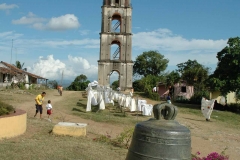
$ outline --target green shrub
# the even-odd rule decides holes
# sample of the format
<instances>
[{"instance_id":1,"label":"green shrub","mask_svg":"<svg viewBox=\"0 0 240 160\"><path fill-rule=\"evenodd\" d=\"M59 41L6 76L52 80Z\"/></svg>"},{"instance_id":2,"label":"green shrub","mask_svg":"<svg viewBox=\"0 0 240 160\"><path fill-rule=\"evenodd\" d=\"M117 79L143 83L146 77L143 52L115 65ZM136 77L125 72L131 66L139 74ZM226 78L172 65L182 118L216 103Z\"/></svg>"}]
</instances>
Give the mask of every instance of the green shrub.
<instances>
[{"instance_id":1,"label":"green shrub","mask_svg":"<svg viewBox=\"0 0 240 160\"><path fill-rule=\"evenodd\" d=\"M232 112L236 113L240 113L240 103L230 103L232 104L228 104L226 107L226 110Z\"/></svg>"},{"instance_id":2,"label":"green shrub","mask_svg":"<svg viewBox=\"0 0 240 160\"><path fill-rule=\"evenodd\" d=\"M160 99L160 97L158 93L154 92L150 92L149 94L149 98L155 100L155 101L159 101Z\"/></svg>"},{"instance_id":3,"label":"green shrub","mask_svg":"<svg viewBox=\"0 0 240 160\"><path fill-rule=\"evenodd\" d=\"M203 92L198 92L193 95L190 99L185 99L179 98L174 101L178 103L193 104L198 104L202 105L201 104L202 97L206 97L207 99L209 97L209 93L206 91L201 91Z\"/></svg>"},{"instance_id":4,"label":"green shrub","mask_svg":"<svg viewBox=\"0 0 240 160\"><path fill-rule=\"evenodd\" d=\"M134 129L134 127L130 127L132 128L125 128L124 131L119 134L114 141L117 146L129 148L131 140L133 135Z\"/></svg>"},{"instance_id":5,"label":"green shrub","mask_svg":"<svg viewBox=\"0 0 240 160\"><path fill-rule=\"evenodd\" d=\"M0 116L3 115L9 114L10 112L14 111L14 110L13 106L12 106L0 101Z\"/></svg>"},{"instance_id":6,"label":"green shrub","mask_svg":"<svg viewBox=\"0 0 240 160\"><path fill-rule=\"evenodd\" d=\"M18 85L19 88L21 89L25 89L25 84L22 82L21 81Z\"/></svg>"},{"instance_id":7,"label":"green shrub","mask_svg":"<svg viewBox=\"0 0 240 160\"><path fill-rule=\"evenodd\" d=\"M93 141L104 143L111 143L111 137L109 133L106 133L106 135L100 135L96 138L93 139Z\"/></svg>"},{"instance_id":8,"label":"green shrub","mask_svg":"<svg viewBox=\"0 0 240 160\"><path fill-rule=\"evenodd\" d=\"M145 90L144 95L145 93L145 96L153 100L158 101L160 100L160 97L158 93L156 92L152 92L152 90Z\"/></svg>"},{"instance_id":9,"label":"green shrub","mask_svg":"<svg viewBox=\"0 0 240 160\"><path fill-rule=\"evenodd\" d=\"M134 127L128 127L124 129L124 131L119 134L116 138L112 139L111 140L111 136L110 134L106 132L106 135L100 135L92 140L94 141L104 143L111 144L115 146L117 146L123 148L129 148L131 140L133 135L134 129Z\"/></svg>"},{"instance_id":10,"label":"green shrub","mask_svg":"<svg viewBox=\"0 0 240 160\"><path fill-rule=\"evenodd\" d=\"M188 104L191 103L189 99L176 99L175 102L180 103Z\"/></svg>"},{"instance_id":11,"label":"green shrub","mask_svg":"<svg viewBox=\"0 0 240 160\"><path fill-rule=\"evenodd\" d=\"M209 92L207 91L203 91L199 92L196 92L189 100L191 104L201 104L202 97L208 98L209 96Z\"/></svg>"}]
</instances>

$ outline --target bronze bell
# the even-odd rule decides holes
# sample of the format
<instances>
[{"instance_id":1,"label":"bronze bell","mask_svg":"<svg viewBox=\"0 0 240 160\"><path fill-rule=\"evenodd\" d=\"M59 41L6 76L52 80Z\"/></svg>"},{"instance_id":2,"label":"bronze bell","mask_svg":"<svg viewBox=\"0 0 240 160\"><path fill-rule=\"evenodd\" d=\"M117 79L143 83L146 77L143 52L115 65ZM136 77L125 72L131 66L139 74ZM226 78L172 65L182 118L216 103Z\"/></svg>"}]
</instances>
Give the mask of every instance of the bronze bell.
<instances>
[{"instance_id":1,"label":"bronze bell","mask_svg":"<svg viewBox=\"0 0 240 160\"><path fill-rule=\"evenodd\" d=\"M157 104L153 106L153 112L155 118L152 118L147 121L141 122L136 124L132 139L132 141L127 154L126 160L191 160L191 138L190 131L188 128L181 125L176 121L174 120L177 114L177 107L171 104L167 103L160 103L162 104ZM161 120L161 118L162 117L165 119Z\"/></svg>"}]
</instances>

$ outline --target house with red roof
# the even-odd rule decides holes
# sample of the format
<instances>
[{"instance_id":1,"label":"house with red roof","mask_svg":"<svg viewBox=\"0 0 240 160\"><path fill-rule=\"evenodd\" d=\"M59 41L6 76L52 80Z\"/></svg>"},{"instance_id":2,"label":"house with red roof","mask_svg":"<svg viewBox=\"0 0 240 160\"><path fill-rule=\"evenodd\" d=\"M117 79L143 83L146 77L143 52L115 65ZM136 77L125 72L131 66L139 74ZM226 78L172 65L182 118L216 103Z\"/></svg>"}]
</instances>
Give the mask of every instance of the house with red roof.
<instances>
[{"instance_id":1,"label":"house with red roof","mask_svg":"<svg viewBox=\"0 0 240 160\"><path fill-rule=\"evenodd\" d=\"M29 71L28 73L26 69L20 69L15 66L11 64L9 64L5 62L1 61L0 64L0 88L3 87L9 86L13 83L17 83L22 82L24 83L26 88L33 84L42 85L47 85L47 80L49 80L45 78L31 73Z\"/></svg>"}]
</instances>

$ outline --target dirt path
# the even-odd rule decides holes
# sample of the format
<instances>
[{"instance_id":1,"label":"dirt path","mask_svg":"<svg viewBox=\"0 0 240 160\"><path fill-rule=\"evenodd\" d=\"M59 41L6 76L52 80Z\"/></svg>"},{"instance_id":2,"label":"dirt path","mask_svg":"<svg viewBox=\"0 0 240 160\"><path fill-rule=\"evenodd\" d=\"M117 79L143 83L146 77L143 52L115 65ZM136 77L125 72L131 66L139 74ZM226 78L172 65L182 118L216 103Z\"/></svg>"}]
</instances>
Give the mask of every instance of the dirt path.
<instances>
[{"instance_id":1,"label":"dirt path","mask_svg":"<svg viewBox=\"0 0 240 160\"><path fill-rule=\"evenodd\" d=\"M227 154L225 155L230 155L230 159L236 160L239 159L240 155L240 133L237 129L224 128L220 125L218 125L216 121L212 120L210 122L206 122L204 118L202 117L198 117L191 115L184 114L180 114L177 119L181 124L186 126L190 128L191 133L192 147L192 153L196 153L198 150L202 155L206 156L208 153L212 152L216 152L220 153L226 149L225 153Z\"/></svg>"},{"instance_id":2,"label":"dirt path","mask_svg":"<svg viewBox=\"0 0 240 160\"><path fill-rule=\"evenodd\" d=\"M106 133L111 134L111 136L115 137L117 135L122 132L123 128L121 125L114 125L107 123L96 122L92 120L86 119L80 118L82 117L72 115L67 113L63 110L58 108L63 108L63 107L58 105L65 101L74 94L76 94L75 92L71 92L65 91L63 92L63 96L60 96L56 90L53 91L48 91L46 96L45 99L45 105L47 101L47 100L51 100L53 108L53 113L51 116L52 123L58 124L56 123L63 121L64 121L80 123L84 123L88 124L87 130L89 138L90 137L96 137L96 135L102 134L106 135ZM33 97L32 101L27 101L18 105L20 109L26 110L28 114L28 117L33 117L35 113L34 103L34 99L36 95L31 96ZM47 120L46 110L44 106L43 107L43 119ZM77 94L79 94L79 98L81 97L81 93L80 95L79 92ZM38 114L36 118L40 118Z\"/></svg>"},{"instance_id":3,"label":"dirt path","mask_svg":"<svg viewBox=\"0 0 240 160\"><path fill-rule=\"evenodd\" d=\"M192 153L201 152L201 155L204 156L211 152L216 152L220 153L226 148L225 154L230 156L230 160L235 160L239 159L240 155L240 131L236 129L228 128L224 128L219 124L216 121L212 120L210 122L206 122L204 118L202 117L187 114L179 113L176 119L179 123L189 128L191 132L192 149ZM53 102L53 115L52 123L57 123L61 121L61 119L53 117L63 117L71 122L86 123L88 124L87 133L89 137L95 136L97 134L103 134L110 133L113 137L122 132L124 126L118 125L114 125L107 123L100 122L96 122L91 120L87 120L80 117L69 114L62 109L57 109L64 107L58 105L65 101L70 97L77 93L76 92L64 91L63 96L59 96L56 90L51 91L47 91L47 95L45 101L49 99ZM34 104L34 99L36 95L32 94L33 95L28 95L28 98L20 103L18 100L14 101L10 100L11 104L16 105L20 108L26 110L28 114L28 117L33 117L35 111ZM148 100L147 99L148 103L156 104L157 102ZM47 116L44 109L44 117L46 120Z\"/></svg>"}]
</instances>

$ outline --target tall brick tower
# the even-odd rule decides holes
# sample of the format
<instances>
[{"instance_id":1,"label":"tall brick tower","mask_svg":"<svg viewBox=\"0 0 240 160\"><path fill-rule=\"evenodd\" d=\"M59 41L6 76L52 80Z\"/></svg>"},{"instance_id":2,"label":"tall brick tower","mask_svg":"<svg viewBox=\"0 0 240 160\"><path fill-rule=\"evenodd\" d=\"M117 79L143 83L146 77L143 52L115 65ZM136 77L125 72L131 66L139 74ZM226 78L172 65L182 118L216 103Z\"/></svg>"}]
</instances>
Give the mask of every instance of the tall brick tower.
<instances>
[{"instance_id":1,"label":"tall brick tower","mask_svg":"<svg viewBox=\"0 0 240 160\"><path fill-rule=\"evenodd\" d=\"M132 28L132 11L131 0L103 0L102 13L102 18L100 38L100 57L98 61L98 84L105 86L110 86L110 77L113 71L118 72L119 76L119 85L122 91L129 90L132 86L133 65L132 56L132 32L131 34ZM112 45L117 46L112 52Z\"/></svg>"}]
</instances>

